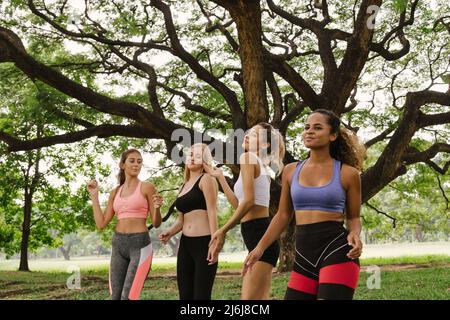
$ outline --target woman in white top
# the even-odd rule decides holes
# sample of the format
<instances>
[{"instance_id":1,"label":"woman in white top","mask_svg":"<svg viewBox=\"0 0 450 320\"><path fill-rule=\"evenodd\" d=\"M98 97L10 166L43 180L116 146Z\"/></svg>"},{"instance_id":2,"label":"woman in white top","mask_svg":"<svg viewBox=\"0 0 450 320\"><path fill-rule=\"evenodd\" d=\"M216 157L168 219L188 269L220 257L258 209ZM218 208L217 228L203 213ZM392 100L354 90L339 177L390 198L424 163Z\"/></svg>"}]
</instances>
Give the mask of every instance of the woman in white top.
<instances>
[{"instance_id":1,"label":"woman in white top","mask_svg":"<svg viewBox=\"0 0 450 320\"><path fill-rule=\"evenodd\" d=\"M228 184L221 169L213 168L205 165L205 171L218 179L228 200L235 210L233 215L226 224L212 235L208 257L211 262L217 261L217 257L224 244L226 233L240 222L243 239L248 250L252 251L266 231L270 221L269 213L270 191L270 176L266 166L270 163L276 166L276 171L278 175L283 167L282 161L285 150L283 136L268 123L259 123L250 129L244 138L243 147L245 151L240 158L240 175L234 186L234 193ZM242 287L241 299L246 300L269 299L272 270L276 265L279 254L279 244L275 242L267 248L262 256L249 273L244 276Z\"/></svg>"}]
</instances>

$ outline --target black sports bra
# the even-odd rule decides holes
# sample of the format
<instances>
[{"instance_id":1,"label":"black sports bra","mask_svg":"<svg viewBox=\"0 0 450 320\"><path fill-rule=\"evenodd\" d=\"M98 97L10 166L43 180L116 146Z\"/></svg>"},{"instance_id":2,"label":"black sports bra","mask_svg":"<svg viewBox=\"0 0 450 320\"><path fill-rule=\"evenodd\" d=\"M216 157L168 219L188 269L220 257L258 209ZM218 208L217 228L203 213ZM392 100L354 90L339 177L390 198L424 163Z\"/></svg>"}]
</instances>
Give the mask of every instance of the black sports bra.
<instances>
[{"instance_id":1,"label":"black sports bra","mask_svg":"<svg viewBox=\"0 0 450 320\"><path fill-rule=\"evenodd\" d=\"M184 214L188 213L191 211L200 209L207 210L206 203L202 190L200 190L199 185L201 178L204 175L202 174L195 183L191 189L191 190L176 199L175 204L177 210Z\"/></svg>"}]
</instances>

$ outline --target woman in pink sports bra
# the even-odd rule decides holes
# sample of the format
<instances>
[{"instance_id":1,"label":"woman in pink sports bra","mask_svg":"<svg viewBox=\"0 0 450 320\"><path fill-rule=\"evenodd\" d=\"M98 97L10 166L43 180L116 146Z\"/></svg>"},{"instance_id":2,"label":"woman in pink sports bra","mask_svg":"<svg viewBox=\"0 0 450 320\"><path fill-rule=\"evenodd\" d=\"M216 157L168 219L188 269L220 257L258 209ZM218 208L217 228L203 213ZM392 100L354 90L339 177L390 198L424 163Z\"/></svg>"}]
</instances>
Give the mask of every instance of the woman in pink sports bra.
<instances>
[{"instance_id":1,"label":"woman in pink sports bra","mask_svg":"<svg viewBox=\"0 0 450 320\"><path fill-rule=\"evenodd\" d=\"M98 185L96 180L89 181L87 188L91 196L95 222L98 229L102 230L110 223L116 213L117 223L112 241L112 250L109 277L110 292L112 300L138 300L145 280L150 270L153 255L153 251L146 223L149 213L154 227L159 227L161 223L160 207L163 202L162 197L157 192L152 183L139 181L138 176L142 167L142 155L137 149L129 149L122 154L119 165L120 171L118 176L119 186L111 192L105 211L101 208L98 197Z\"/></svg>"}]
</instances>

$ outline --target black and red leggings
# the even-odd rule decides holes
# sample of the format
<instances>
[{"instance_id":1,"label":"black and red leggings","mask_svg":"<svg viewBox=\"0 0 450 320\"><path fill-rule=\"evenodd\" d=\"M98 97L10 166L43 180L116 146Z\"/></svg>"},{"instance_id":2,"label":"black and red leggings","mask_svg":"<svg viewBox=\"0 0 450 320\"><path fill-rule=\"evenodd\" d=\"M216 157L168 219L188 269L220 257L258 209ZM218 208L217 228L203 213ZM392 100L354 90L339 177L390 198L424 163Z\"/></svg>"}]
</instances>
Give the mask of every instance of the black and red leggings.
<instances>
[{"instance_id":1,"label":"black and red leggings","mask_svg":"<svg viewBox=\"0 0 450 320\"><path fill-rule=\"evenodd\" d=\"M294 267L290 277L287 290L285 296L286 301L287 300L333 299L331 300L346 299L352 299L359 277L360 268L358 259L353 260L347 257L347 253L353 248L348 244L347 238L348 232L343 226L342 222L327 221L323 222L296 226L296 251Z\"/></svg>"}]
</instances>

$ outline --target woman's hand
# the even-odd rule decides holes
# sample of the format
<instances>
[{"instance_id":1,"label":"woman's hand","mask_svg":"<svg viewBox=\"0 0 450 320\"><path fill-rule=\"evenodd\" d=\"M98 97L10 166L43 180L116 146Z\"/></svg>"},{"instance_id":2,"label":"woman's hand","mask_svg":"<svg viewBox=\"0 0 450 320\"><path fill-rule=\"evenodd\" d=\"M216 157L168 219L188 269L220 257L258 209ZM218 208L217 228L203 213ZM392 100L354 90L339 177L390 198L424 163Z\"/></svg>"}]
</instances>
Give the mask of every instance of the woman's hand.
<instances>
[{"instance_id":1,"label":"woman's hand","mask_svg":"<svg viewBox=\"0 0 450 320\"><path fill-rule=\"evenodd\" d=\"M154 194L152 198L153 202L153 205L155 209L157 209L161 208L162 205L164 201L162 196L158 193Z\"/></svg>"},{"instance_id":2,"label":"woman's hand","mask_svg":"<svg viewBox=\"0 0 450 320\"><path fill-rule=\"evenodd\" d=\"M348 244L353 247L348 253L347 256L351 259L355 259L361 256L362 251L362 247L363 245L358 235L355 233L350 232L347 237Z\"/></svg>"},{"instance_id":3,"label":"woman's hand","mask_svg":"<svg viewBox=\"0 0 450 320\"><path fill-rule=\"evenodd\" d=\"M206 173L207 173L216 178L221 178L219 177L223 176L223 170L220 168L211 167L211 166L203 162L203 167Z\"/></svg>"},{"instance_id":4,"label":"woman's hand","mask_svg":"<svg viewBox=\"0 0 450 320\"><path fill-rule=\"evenodd\" d=\"M87 185L87 189L91 197L98 196L98 192L99 192L98 188L98 184L96 180L94 179L95 180L91 180Z\"/></svg>"},{"instance_id":5,"label":"woman's hand","mask_svg":"<svg viewBox=\"0 0 450 320\"><path fill-rule=\"evenodd\" d=\"M264 252L264 250L261 250L259 246L256 246L247 256L244 262L244 265L241 276L242 275L243 277L251 268L262 256Z\"/></svg>"},{"instance_id":6,"label":"woman's hand","mask_svg":"<svg viewBox=\"0 0 450 320\"><path fill-rule=\"evenodd\" d=\"M168 241L169 241L172 236L166 229L165 231L161 232L158 237L161 243L164 243L162 244L166 245Z\"/></svg>"},{"instance_id":7,"label":"woman's hand","mask_svg":"<svg viewBox=\"0 0 450 320\"><path fill-rule=\"evenodd\" d=\"M224 233L222 229L218 229L215 233L211 235L211 239L209 244L208 257L208 261L209 261L211 262L209 264L215 263L211 261L217 261L219 253L222 249L225 241L225 231Z\"/></svg>"},{"instance_id":8,"label":"woman's hand","mask_svg":"<svg viewBox=\"0 0 450 320\"><path fill-rule=\"evenodd\" d=\"M219 254L215 255L215 248L214 246L210 246L208 249L207 259L208 263L208 265L210 265L214 264L218 262L218 255Z\"/></svg>"}]
</instances>

